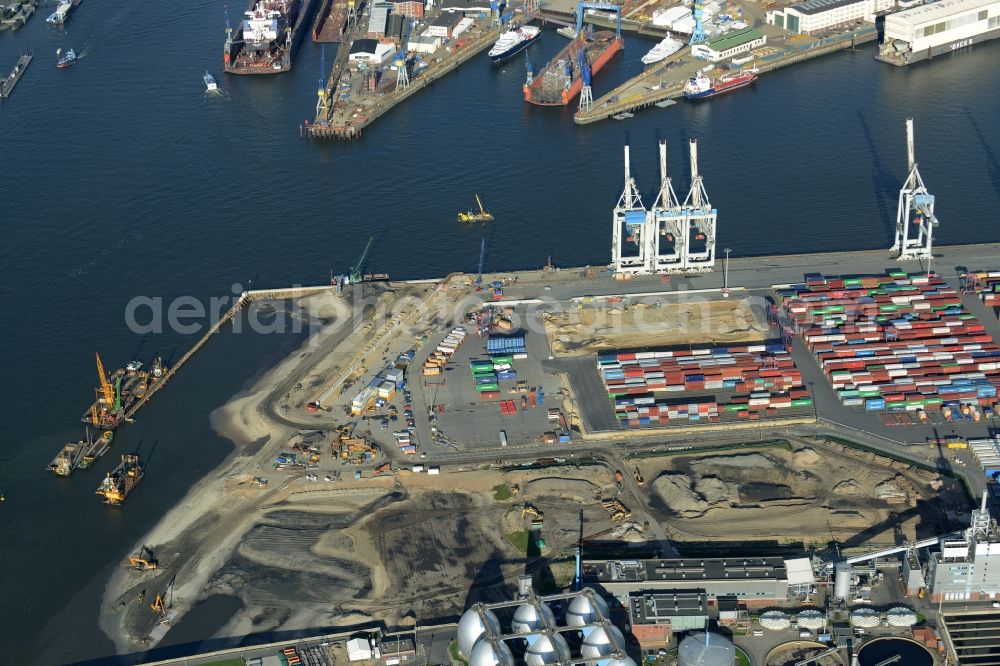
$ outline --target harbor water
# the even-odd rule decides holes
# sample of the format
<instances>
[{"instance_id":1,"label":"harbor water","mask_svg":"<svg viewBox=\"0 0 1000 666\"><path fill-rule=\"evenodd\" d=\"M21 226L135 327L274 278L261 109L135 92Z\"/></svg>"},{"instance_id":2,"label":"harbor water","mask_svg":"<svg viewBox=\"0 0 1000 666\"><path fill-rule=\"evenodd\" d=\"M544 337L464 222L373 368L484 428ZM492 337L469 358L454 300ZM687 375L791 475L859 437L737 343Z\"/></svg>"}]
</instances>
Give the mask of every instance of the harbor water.
<instances>
[{"instance_id":1,"label":"harbor water","mask_svg":"<svg viewBox=\"0 0 1000 666\"><path fill-rule=\"evenodd\" d=\"M874 44L767 74L755 86L708 102L640 112L631 120L574 127L570 108L535 108L522 102L523 57L492 68L485 53L377 121L358 142L318 144L299 138L298 126L313 116L321 50L306 42L289 74L267 77L223 76L224 11L220 4L181 0L173 3L82 3L61 33L45 24L45 7L20 32L0 34L0 70L8 71L24 47L36 58L9 100L0 107L0 149L6 168L1 200L5 250L1 261L4 432L0 519L0 663L109 663L113 647L97 627L100 597L110 572L122 565L134 543L231 451L231 444L211 431L210 413L297 343L298 336L224 333L214 340L116 437L112 452L91 469L60 480L43 470L65 441L81 437L80 414L93 398L95 350L110 368L157 353L175 361L196 339L196 332L134 333L126 323L127 306L134 297L161 298L164 310L177 297L230 297L242 288L321 283L352 265L370 237L375 237L367 269L409 279L476 269L482 234L487 234L486 270L541 267L549 254L557 265L606 264L610 253L610 211L622 188L622 143L632 145L633 171L647 204L656 196L658 138L667 139L676 190L687 186L686 139L698 138L700 166L710 198L719 210L719 244L739 256L888 247L905 162L904 118L914 116L921 174L936 197L942 244L1000 240L1000 131L994 119L1000 100L995 71L1000 41L902 70L874 61ZM137 450L147 461L147 477L122 508L104 507L92 492L121 452ZM595 78L595 98L641 70L640 59L657 40L626 37L626 49ZM459 228L454 214L473 205L476 192L497 219L490 227ZM549 27L530 53L536 69L565 43ZM56 49L72 48L83 57L71 69L56 69ZM205 96L202 74L214 72L223 94Z\"/></svg>"}]
</instances>

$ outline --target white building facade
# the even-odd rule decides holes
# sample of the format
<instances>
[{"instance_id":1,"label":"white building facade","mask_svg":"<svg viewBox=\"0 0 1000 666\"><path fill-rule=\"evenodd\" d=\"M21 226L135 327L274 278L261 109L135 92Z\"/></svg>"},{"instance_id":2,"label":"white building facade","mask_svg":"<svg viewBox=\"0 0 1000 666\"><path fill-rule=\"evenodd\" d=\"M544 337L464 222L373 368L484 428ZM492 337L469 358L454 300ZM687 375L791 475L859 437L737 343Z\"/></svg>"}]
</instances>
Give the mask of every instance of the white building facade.
<instances>
[{"instance_id":1,"label":"white building facade","mask_svg":"<svg viewBox=\"0 0 1000 666\"><path fill-rule=\"evenodd\" d=\"M807 0L809 1L781 9L766 11L766 21L770 24L797 34L811 34L843 26L860 21L874 23L876 14L887 11L894 6L893 0Z\"/></svg>"},{"instance_id":2,"label":"white building facade","mask_svg":"<svg viewBox=\"0 0 1000 666\"><path fill-rule=\"evenodd\" d=\"M941 0L892 14L886 18L883 43L880 47L880 57L896 64L907 64L971 46L977 43L1000 37L1000 0Z\"/></svg>"}]
</instances>

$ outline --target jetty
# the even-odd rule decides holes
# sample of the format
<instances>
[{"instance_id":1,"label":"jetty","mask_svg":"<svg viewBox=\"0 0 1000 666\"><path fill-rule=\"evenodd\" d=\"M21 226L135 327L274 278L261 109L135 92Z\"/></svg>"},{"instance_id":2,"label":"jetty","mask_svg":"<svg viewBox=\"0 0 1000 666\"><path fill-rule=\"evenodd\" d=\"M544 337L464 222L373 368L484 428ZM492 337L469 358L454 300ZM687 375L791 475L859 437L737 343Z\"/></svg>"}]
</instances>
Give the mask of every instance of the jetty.
<instances>
[{"instance_id":1,"label":"jetty","mask_svg":"<svg viewBox=\"0 0 1000 666\"><path fill-rule=\"evenodd\" d=\"M6 100L10 95L21 78L33 58L31 54L26 52L21 55L9 75L0 80L0 101Z\"/></svg>"},{"instance_id":2,"label":"jetty","mask_svg":"<svg viewBox=\"0 0 1000 666\"><path fill-rule=\"evenodd\" d=\"M720 68L713 74L708 71L715 69L711 63L692 57L690 47L686 47L666 60L651 67L593 102L589 108L581 108L574 116L574 123L582 125L617 117L653 106L663 106L664 102L681 98L686 80L701 71L713 76L726 71ZM828 37L813 37L806 35L791 35L770 26L760 28L767 36L767 44L750 52L745 66L757 69L758 73L764 73L843 50L853 50L857 45L877 40L877 31L874 25L868 24L851 31ZM733 65L732 69L738 71L740 67Z\"/></svg>"}]
</instances>

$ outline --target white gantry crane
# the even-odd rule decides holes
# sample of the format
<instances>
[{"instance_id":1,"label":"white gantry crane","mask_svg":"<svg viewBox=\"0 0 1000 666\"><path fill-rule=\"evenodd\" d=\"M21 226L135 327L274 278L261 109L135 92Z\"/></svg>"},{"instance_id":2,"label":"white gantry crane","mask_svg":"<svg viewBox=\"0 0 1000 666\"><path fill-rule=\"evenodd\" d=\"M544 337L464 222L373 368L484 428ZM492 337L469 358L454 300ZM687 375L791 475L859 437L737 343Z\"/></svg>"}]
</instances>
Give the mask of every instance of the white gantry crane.
<instances>
[{"instance_id":1,"label":"white gantry crane","mask_svg":"<svg viewBox=\"0 0 1000 666\"><path fill-rule=\"evenodd\" d=\"M697 152L697 142L691 139L690 144L691 174L692 178L690 190L682 206L685 219L684 237L685 251L682 258L682 270L691 271L711 271L714 266L717 214L717 210L712 207L698 169Z\"/></svg>"},{"instance_id":2,"label":"white gantry crane","mask_svg":"<svg viewBox=\"0 0 1000 666\"><path fill-rule=\"evenodd\" d=\"M891 250L898 252L898 259L930 259L932 255L933 229L939 225L934 213L935 198L928 191L920 175L915 158L913 119L909 117L906 121L907 143L908 175L899 194L894 245Z\"/></svg>"},{"instance_id":3,"label":"white gantry crane","mask_svg":"<svg viewBox=\"0 0 1000 666\"><path fill-rule=\"evenodd\" d=\"M629 145L624 146L625 185L623 192L613 212L613 245L612 250L613 268L616 274L646 274L652 272L652 261L647 249L649 244L646 231L647 223L647 212L642 202L630 170ZM634 245L634 251L629 245Z\"/></svg>"},{"instance_id":4,"label":"white gantry crane","mask_svg":"<svg viewBox=\"0 0 1000 666\"><path fill-rule=\"evenodd\" d=\"M660 189L659 194L649 213L651 230L647 235L649 244L647 251L654 259L654 272L673 272L682 270L687 247L684 214L672 185L667 168L667 150L666 141L660 140L659 145L660 171Z\"/></svg>"}]
</instances>

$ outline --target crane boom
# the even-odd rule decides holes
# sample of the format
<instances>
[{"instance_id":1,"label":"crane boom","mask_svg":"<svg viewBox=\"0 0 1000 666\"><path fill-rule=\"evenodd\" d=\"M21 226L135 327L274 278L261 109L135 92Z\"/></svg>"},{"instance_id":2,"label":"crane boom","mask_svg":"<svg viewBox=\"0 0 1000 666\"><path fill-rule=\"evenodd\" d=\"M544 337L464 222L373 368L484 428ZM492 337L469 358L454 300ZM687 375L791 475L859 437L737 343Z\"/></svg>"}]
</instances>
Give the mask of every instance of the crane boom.
<instances>
[{"instance_id":1,"label":"crane boom","mask_svg":"<svg viewBox=\"0 0 1000 666\"><path fill-rule=\"evenodd\" d=\"M105 402L105 408L109 410L113 408L115 403L114 390L112 386L108 380L101 360L99 354L95 352L96 363L100 382L100 390Z\"/></svg>"},{"instance_id":2,"label":"crane boom","mask_svg":"<svg viewBox=\"0 0 1000 666\"><path fill-rule=\"evenodd\" d=\"M352 283L361 282L363 277L362 272L364 263L374 239L374 237L370 237L356 265L351 268L350 276L350 280Z\"/></svg>"}]
</instances>

